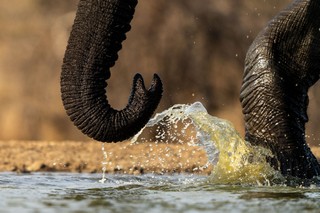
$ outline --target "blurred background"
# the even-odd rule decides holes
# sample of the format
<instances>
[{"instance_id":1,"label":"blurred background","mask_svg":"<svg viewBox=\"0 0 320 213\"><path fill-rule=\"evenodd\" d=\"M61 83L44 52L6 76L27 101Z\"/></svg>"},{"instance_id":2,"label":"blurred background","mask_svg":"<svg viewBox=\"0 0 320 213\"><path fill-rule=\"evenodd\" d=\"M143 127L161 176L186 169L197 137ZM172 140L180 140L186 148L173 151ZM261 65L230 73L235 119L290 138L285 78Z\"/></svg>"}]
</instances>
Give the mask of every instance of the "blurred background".
<instances>
[{"instance_id":1,"label":"blurred background","mask_svg":"<svg viewBox=\"0 0 320 213\"><path fill-rule=\"evenodd\" d=\"M136 72L140 72L144 77L148 86L154 72L158 73L164 82L164 95L157 112L161 111L177 103L192 103L196 101L201 101L211 114L231 121L243 136L244 127L239 97L246 51L257 34L275 14L288 4L291 0L203 0L199 1L189 0L140 0L132 24L132 29L127 35L128 39L122 44L124 48L120 51L119 60L112 70L112 76L108 83L108 97L111 104L116 108L120 109L125 106L130 92L132 78ZM65 49L77 6L78 0L1 0L0 15L0 140L20 139L27 140L85 140L89 139L74 127L67 116L63 108L60 97L60 72ZM309 116L311 121L308 125L308 141L313 145L319 145L318 127L320 126L318 107L320 103L320 98L315 98L319 92L320 88L316 85L310 92L310 103Z\"/></svg>"}]
</instances>

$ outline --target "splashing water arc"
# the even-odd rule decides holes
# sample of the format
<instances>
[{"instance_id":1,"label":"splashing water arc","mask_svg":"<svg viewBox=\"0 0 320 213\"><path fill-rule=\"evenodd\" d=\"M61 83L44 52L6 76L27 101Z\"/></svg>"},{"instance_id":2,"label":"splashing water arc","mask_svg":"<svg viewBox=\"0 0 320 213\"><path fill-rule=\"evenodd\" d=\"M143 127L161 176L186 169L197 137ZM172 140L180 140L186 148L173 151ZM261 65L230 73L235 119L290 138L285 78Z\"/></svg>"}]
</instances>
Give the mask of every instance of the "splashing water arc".
<instances>
[{"instance_id":1,"label":"splashing water arc","mask_svg":"<svg viewBox=\"0 0 320 213\"><path fill-rule=\"evenodd\" d=\"M209 115L204 106L200 102L196 102L190 105L178 104L160 113L156 114L139 133L132 138L132 143L149 142L162 143L160 142L171 143L174 141L177 143L186 143L192 146L203 146L207 154L208 162L213 168L209 179L214 183L228 184L232 183L251 184L268 184L274 177L281 175L269 165L266 160L267 157L272 157L272 153L268 150L261 147L253 147L240 136L231 123L225 120ZM144 136L145 132L149 133L153 131L154 136L148 139Z\"/></svg>"}]
</instances>

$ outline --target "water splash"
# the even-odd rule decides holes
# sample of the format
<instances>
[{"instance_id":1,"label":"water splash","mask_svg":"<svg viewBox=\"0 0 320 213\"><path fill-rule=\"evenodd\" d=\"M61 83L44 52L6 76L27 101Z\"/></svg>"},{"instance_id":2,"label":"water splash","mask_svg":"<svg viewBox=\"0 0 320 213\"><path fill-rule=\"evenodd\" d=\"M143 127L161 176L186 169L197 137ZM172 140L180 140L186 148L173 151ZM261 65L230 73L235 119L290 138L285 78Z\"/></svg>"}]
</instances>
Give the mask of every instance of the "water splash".
<instances>
[{"instance_id":1,"label":"water splash","mask_svg":"<svg viewBox=\"0 0 320 213\"><path fill-rule=\"evenodd\" d=\"M106 166L108 162L107 161L107 152L105 151L105 147L103 142L102 145L102 152L103 156L102 167L102 179L98 181L101 183L105 183L106 179L107 181L106 176Z\"/></svg>"},{"instance_id":2,"label":"water splash","mask_svg":"<svg viewBox=\"0 0 320 213\"><path fill-rule=\"evenodd\" d=\"M206 166L212 165L213 169L210 176L210 180L214 183L225 184L261 184L265 185L270 183L274 178L281 178L279 173L269 166L266 160L267 157L272 157L272 153L268 150L261 147L254 147L244 140L240 136L231 123L225 120L209 115L206 109L199 101L190 105L179 104L175 105L161 113L158 114L152 119L148 123L132 140L132 143L144 142L167 143L186 143L191 146L201 146L206 150L208 161Z\"/></svg>"}]
</instances>

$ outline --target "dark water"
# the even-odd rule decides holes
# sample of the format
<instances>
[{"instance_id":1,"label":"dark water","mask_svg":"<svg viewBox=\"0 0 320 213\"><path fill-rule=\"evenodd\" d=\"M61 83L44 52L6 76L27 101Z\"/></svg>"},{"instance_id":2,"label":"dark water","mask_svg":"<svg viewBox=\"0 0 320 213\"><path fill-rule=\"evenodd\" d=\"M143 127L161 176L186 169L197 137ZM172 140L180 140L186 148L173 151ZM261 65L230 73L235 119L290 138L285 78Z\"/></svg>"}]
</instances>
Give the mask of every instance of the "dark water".
<instances>
[{"instance_id":1,"label":"dark water","mask_svg":"<svg viewBox=\"0 0 320 213\"><path fill-rule=\"evenodd\" d=\"M100 183L101 174L46 173L19 174L13 173L0 173L0 212L115 212L157 212L161 213L170 212L290 212L320 212L320 188L313 186L305 188L301 187L273 186L218 185L209 182L207 177L191 175L145 175L141 176L119 175L107 175L106 183Z\"/></svg>"}]
</instances>

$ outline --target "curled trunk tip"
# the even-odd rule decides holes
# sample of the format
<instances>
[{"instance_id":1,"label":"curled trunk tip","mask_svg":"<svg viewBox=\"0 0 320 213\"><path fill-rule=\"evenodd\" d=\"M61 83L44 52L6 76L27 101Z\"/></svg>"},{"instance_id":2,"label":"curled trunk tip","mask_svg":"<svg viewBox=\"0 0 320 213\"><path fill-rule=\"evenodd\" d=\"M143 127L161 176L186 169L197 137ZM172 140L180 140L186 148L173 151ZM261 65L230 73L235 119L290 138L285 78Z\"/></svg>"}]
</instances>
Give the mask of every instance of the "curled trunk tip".
<instances>
[{"instance_id":1,"label":"curled trunk tip","mask_svg":"<svg viewBox=\"0 0 320 213\"><path fill-rule=\"evenodd\" d=\"M112 108L108 102L106 94L107 80L110 76L110 69L118 58L118 52L122 47L121 42L126 39L126 32L130 30L130 23L132 19L137 1L135 0L106 0L102 1L94 0L80 0L74 23L70 35L62 67L61 80L61 92L63 104L69 117L73 122L83 133L96 140L103 142L117 142L130 138L140 130L148 121L151 117L160 101L162 94L162 84L159 76L155 74L149 90L145 88L142 76L138 74L134 77L132 89L127 106L121 110L116 110Z\"/></svg>"}]
</instances>

